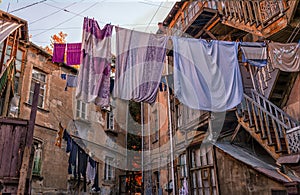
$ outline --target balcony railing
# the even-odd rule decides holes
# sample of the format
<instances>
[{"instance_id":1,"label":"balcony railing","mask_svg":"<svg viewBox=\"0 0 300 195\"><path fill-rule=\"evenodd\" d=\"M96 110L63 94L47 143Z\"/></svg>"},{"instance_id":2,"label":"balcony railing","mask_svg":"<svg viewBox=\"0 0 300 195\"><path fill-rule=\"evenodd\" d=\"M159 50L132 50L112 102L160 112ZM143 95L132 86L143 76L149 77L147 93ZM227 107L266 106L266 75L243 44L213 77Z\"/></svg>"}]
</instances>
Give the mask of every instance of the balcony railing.
<instances>
[{"instance_id":1,"label":"balcony railing","mask_svg":"<svg viewBox=\"0 0 300 195\"><path fill-rule=\"evenodd\" d=\"M285 11L289 8L286 0L277 1L271 0L234 0L236 1L228 0L220 0L223 10L223 14L226 19L235 20L241 22L245 24L249 23L251 25L256 25L256 27L260 26L263 28L269 25L274 21L283 16Z\"/></svg>"},{"instance_id":2,"label":"balcony railing","mask_svg":"<svg viewBox=\"0 0 300 195\"><path fill-rule=\"evenodd\" d=\"M291 153L300 153L300 126L298 126L294 128L287 131L286 134L288 140L289 148Z\"/></svg>"}]
</instances>

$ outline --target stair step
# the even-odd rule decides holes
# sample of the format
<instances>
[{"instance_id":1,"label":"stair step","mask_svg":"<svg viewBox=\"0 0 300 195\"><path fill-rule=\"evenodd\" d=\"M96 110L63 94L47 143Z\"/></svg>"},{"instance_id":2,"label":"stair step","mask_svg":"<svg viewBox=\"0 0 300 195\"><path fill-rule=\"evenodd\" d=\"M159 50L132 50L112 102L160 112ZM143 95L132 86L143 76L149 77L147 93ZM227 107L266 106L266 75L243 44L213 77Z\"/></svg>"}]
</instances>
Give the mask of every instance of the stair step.
<instances>
[{"instance_id":1,"label":"stair step","mask_svg":"<svg viewBox=\"0 0 300 195\"><path fill-rule=\"evenodd\" d=\"M282 99L283 97L283 95L282 94L274 93L272 95L272 99Z\"/></svg>"},{"instance_id":2,"label":"stair step","mask_svg":"<svg viewBox=\"0 0 300 195\"><path fill-rule=\"evenodd\" d=\"M274 152L279 153L287 153L287 150L277 150Z\"/></svg>"},{"instance_id":3,"label":"stair step","mask_svg":"<svg viewBox=\"0 0 300 195\"><path fill-rule=\"evenodd\" d=\"M267 136L262 136L261 139L265 140L266 138L267 140Z\"/></svg>"},{"instance_id":4,"label":"stair step","mask_svg":"<svg viewBox=\"0 0 300 195\"><path fill-rule=\"evenodd\" d=\"M275 143L268 143L268 146L275 146Z\"/></svg>"}]
</instances>

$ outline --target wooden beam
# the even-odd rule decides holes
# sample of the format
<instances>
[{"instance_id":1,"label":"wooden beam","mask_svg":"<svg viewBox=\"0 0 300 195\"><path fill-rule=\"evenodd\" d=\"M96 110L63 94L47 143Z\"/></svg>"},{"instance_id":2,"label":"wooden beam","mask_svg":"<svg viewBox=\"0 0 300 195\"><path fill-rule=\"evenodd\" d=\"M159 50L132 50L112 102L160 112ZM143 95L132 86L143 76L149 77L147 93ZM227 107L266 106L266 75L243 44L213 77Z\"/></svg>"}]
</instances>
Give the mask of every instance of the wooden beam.
<instances>
[{"instance_id":1,"label":"wooden beam","mask_svg":"<svg viewBox=\"0 0 300 195\"><path fill-rule=\"evenodd\" d=\"M34 126L36 117L38 101L39 96L40 84L36 82L34 89L33 99L32 104L31 110L29 123L28 126L28 130L26 139L26 143L23 155L21 168L20 172L20 176L18 188L18 193L16 194L22 195L26 193L28 194L28 192L26 192L26 182L28 178L28 174L32 174L27 171L32 169L29 167L32 163L31 161L30 163L30 158L33 140Z\"/></svg>"},{"instance_id":2,"label":"wooden beam","mask_svg":"<svg viewBox=\"0 0 300 195\"><path fill-rule=\"evenodd\" d=\"M233 134L231 140L231 142L232 144L239 131L241 126L240 122L235 129L234 133Z\"/></svg>"},{"instance_id":3,"label":"wooden beam","mask_svg":"<svg viewBox=\"0 0 300 195\"><path fill-rule=\"evenodd\" d=\"M4 65L4 60L6 53L6 49L8 44L9 38L9 36L5 39L4 44L2 50L2 52L0 64L0 74L2 73L3 63Z\"/></svg>"}]
</instances>

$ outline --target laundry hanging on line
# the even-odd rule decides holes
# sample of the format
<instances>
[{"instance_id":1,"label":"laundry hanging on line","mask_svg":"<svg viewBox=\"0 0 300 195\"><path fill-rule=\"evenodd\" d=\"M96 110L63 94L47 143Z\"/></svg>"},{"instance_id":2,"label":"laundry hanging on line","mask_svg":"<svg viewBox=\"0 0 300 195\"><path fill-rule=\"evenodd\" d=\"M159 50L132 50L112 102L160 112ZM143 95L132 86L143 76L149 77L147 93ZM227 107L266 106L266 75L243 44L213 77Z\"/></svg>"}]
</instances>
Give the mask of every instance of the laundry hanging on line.
<instances>
[{"instance_id":1,"label":"laundry hanging on line","mask_svg":"<svg viewBox=\"0 0 300 195\"><path fill-rule=\"evenodd\" d=\"M78 81L78 85L76 91L76 97L77 99L87 103L94 102L97 106L105 107L109 106L110 98L110 78L111 50L111 38L113 26L108 23L102 30L95 19L84 18L83 33L82 47L83 57L80 68L79 72Z\"/></svg>"},{"instance_id":2,"label":"laundry hanging on line","mask_svg":"<svg viewBox=\"0 0 300 195\"><path fill-rule=\"evenodd\" d=\"M300 71L300 44L298 43L280 43L272 42L268 44L269 50L269 54L271 62L273 66L273 68L277 68L283 71L290 72L296 72Z\"/></svg>"},{"instance_id":3,"label":"laundry hanging on line","mask_svg":"<svg viewBox=\"0 0 300 195\"><path fill-rule=\"evenodd\" d=\"M259 67L263 67L267 65L267 50L266 43L262 42L241 42L240 47L242 51L242 62L248 62L250 65Z\"/></svg>"},{"instance_id":4,"label":"laundry hanging on line","mask_svg":"<svg viewBox=\"0 0 300 195\"><path fill-rule=\"evenodd\" d=\"M52 62L63 63L67 62L65 63L70 66L71 66L80 64L81 58L81 43L71 43L65 44L67 43L54 43L53 53ZM66 56L66 61L65 59Z\"/></svg>"},{"instance_id":5,"label":"laundry hanging on line","mask_svg":"<svg viewBox=\"0 0 300 195\"><path fill-rule=\"evenodd\" d=\"M164 60L166 55L166 49L168 38L167 36L147 33L140 32L118 27L116 27L116 49L117 47L116 56L116 71L113 95L116 97L126 100L132 100L138 102L145 102L151 104L155 102L164 64Z\"/></svg>"},{"instance_id":6,"label":"laundry hanging on line","mask_svg":"<svg viewBox=\"0 0 300 195\"><path fill-rule=\"evenodd\" d=\"M64 61L64 57L66 45L65 43L54 43L53 53L52 62L63 63Z\"/></svg>"},{"instance_id":7,"label":"laundry hanging on line","mask_svg":"<svg viewBox=\"0 0 300 195\"><path fill-rule=\"evenodd\" d=\"M175 94L179 100L181 102L191 108L195 109L219 112L225 111L234 107L241 102L243 95L243 90L242 81L237 56L238 47L239 43L235 42L217 41L214 40L209 42L202 39L192 39L188 38L172 37L174 48L174 82Z\"/></svg>"},{"instance_id":8,"label":"laundry hanging on line","mask_svg":"<svg viewBox=\"0 0 300 195\"><path fill-rule=\"evenodd\" d=\"M75 142L67 131L66 128L63 133L63 139L67 142L66 151L68 153L70 153L68 163L69 163L68 170L68 174L72 174L75 178L80 179L82 175L83 177L87 179L84 181L84 185L86 185L88 181L92 183L92 187L94 191L98 191L100 190L98 182L99 181L98 176L98 170L97 168L99 163L97 162L91 157Z\"/></svg>"},{"instance_id":9,"label":"laundry hanging on line","mask_svg":"<svg viewBox=\"0 0 300 195\"><path fill-rule=\"evenodd\" d=\"M81 43L68 43L67 45L67 49L66 56L67 60L66 61L67 65L76 65L80 64L81 50Z\"/></svg>"}]
</instances>

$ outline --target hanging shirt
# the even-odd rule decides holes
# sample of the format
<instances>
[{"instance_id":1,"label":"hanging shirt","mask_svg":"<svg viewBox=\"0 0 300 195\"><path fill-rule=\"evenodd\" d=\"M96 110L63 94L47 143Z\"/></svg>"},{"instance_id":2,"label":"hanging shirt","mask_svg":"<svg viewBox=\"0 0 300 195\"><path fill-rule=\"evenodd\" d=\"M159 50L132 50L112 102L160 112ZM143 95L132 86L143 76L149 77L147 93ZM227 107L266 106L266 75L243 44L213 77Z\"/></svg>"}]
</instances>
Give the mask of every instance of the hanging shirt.
<instances>
[{"instance_id":1,"label":"hanging shirt","mask_svg":"<svg viewBox=\"0 0 300 195\"><path fill-rule=\"evenodd\" d=\"M74 173L73 174L75 178L77 177L76 170L76 164L77 164L76 162L78 150L78 146L75 141L71 139L71 150L69 158L69 162L68 173L70 174Z\"/></svg>"},{"instance_id":2,"label":"hanging shirt","mask_svg":"<svg viewBox=\"0 0 300 195\"><path fill-rule=\"evenodd\" d=\"M181 102L191 108L195 109L219 112L225 111L232 108L241 102L243 94L242 80L241 78L237 56L238 42L214 41L208 42L204 40L186 38L172 37L174 48L174 82L175 94L179 100Z\"/></svg>"},{"instance_id":3,"label":"hanging shirt","mask_svg":"<svg viewBox=\"0 0 300 195\"><path fill-rule=\"evenodd\" d=\"M72 147L72 139L68 132L65 130L63 133L63 139L67 142L66 151L68 153L71 151Z\"/></svg>"},{"instance_id":4,"label":"hanging shirt","mask_svg":"<svg viewBox=\"0 0 300 195\"><path fill-rule=\"evenodd\" d=\"M67 45L67 65L76 65L80 64L81 50L81 43L70 43L68 44Z\"/></svg>"},{"instance_id":5,"label":"hanging shirt","mask_svg":"<svg viewBox=\"0 0 300 195\"><path fill-rule=\"evenodd\" d=\"M88 181L94 182L95 177L96 173L96 162L90 157L89 156L88 161L86 172L87 177Z\"/></svg>"},{"instance_id":6,"label":"hanging shirt","mask_svg":"<svg viewBox=\"0 0 300 195\"><path fill-rule=\"evenodd\" d=\"M65 52L66 44L62 43L54 43L53 54L52 60L53 62L62 63L64 62L64 56Z\"/></svg>"},{"instance_id":7,"label":"hanging shirt","mask_svg":"<svg viewBox=\"0 0 300 195\"><path fill-rule=\"evenodd\" d=\"M61 74L61 79L66 80L66 74Z\"/></svg>"},{"instance_id":8,"label":"hanging shirt","mask_svg":"<svg viewBox=\"0 0 300 195\"><path fill-rule=\"evenodd\" d=\"M255 42L242 42L241 45L241 49L243 53L243 62L248 62L250 65L260 67L265 67L263 66L267 65L267 50L266 45L265 43Z\"/></svg>"},{"instance_id":9,"label":"hanging shirt","mask_svg":"<svg viewBox=\"0 0 300 195\"><path fill-rule=\"evenodd\" d=\"M101 30L96 20L92 19L84 18L83 35L82 46L83 58L80 67L78 79L78 85L76 91L76 98L86 103L93 102L97 105L104 107L109 106L110 96L110 75L111 53L111 37L113 25L108 24Z\"/></svg>"},{"instance_id":10,"label":"hanging shirt","mask_svg":"<svg viewBox=\"0 0 300 195\"><path fill-rule=\"evenodd\" d=\"M126 100L133 100L137 102L141 102L154 103L157 93L162 74L168 37L163 35L144 33L122 28L116 26L116 40L117 38L116 47L116 70L114 91L113 92L114 96Z\"/></svg>"},{"instance_id":11,"label":"hanging shirt","mask_svg":"<svg viewBox=\"0 0 300 195\"><path fill-rule=\"evenodd\" d=\"M300 54L299 43L277 43L273 42L268 44L269 50L269 54L270 58L273 68L277 68L283 71L290 72L296 72L300 71L300 58L299 60Z\"/></svg>"}]
</instances>

